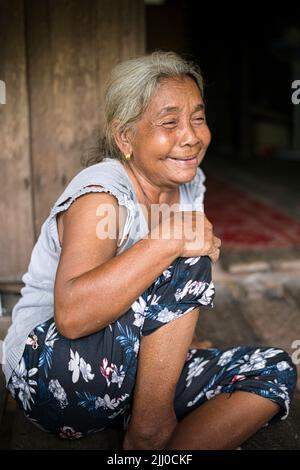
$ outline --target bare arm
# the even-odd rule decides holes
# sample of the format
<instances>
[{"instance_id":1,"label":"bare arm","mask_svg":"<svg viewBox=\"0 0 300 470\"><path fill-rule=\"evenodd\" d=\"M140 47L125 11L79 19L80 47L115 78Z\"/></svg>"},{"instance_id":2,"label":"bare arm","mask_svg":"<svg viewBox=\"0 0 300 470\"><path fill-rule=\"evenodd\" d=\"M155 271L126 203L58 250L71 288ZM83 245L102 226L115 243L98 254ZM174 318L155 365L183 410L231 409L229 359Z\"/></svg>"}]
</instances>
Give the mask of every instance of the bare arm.
<instances>
[{"instance_id":1,"label":"bare arm","mask_svg":"<svg viewBox=\"0 0 300 470\"><path fill-rule=\"evenodd\" d=\"M182 256L196 256L207 254L216 259L219 251L215 244L216 239L213 235L210 222L206 224L205 244L199 243L199 239L191 237L185 240L179 239L153 239L149 238L139 241L117 257L117 238L99 239L96 234L96 228L100 218L96 213L100 204L112 204L117 214L120 209L116 199L108 193L90 193L82 196L73 202L65 214L61 256L57 271L54 290L55 321L60 332L72 340L98 331L114 321L127 311L132 304L177 257Z\"/></svg>"},{"instance_id":2,"label":"bare arm","mask_svg":"<svg viewBox=\"0 0 300 470\"><path fill-rule=\"evenodd\" d=\"M131 305L146 288L150 286L158 275L171 264L174 259L180 255L180 245L176 242L146 239L138 242L119 256L115 256L117 249L117 240L108 238L101 241L96 235L96 226L100 219L96 215L96 211L99 204L112 204L118 213L118 203L114 197L105 193L92 193L80 197L73 203L65 214L64 221L63 239L61 256L56 276L54 296L55 300L55 318L58 328L63 335L72 339L87 335L100 330L115 320L128 310Z\"/></svg>"}]
</instances>

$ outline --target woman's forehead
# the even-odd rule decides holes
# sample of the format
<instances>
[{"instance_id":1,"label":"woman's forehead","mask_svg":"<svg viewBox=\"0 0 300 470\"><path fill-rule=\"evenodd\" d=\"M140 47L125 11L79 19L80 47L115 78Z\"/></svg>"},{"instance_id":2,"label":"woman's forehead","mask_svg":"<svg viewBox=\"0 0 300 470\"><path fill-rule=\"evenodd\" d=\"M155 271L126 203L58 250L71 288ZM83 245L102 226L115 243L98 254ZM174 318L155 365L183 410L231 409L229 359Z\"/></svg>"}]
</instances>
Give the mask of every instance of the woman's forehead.
<instances>
[{"instance_id":1,"label":"woman's forehead","mask_svg":"<svg viewBox=\"0 0 300 470\"><path fill-rule=\"evenodd\" d=\"M195 108L197 110L205 108L203 102L199 88L193 79L189 77L185 77L181 78L171 78L162 80L158 85L149 103L149 112L157 114L164 114L178 111L187 105L191 108Z\"/></svg>"}]
</instances>

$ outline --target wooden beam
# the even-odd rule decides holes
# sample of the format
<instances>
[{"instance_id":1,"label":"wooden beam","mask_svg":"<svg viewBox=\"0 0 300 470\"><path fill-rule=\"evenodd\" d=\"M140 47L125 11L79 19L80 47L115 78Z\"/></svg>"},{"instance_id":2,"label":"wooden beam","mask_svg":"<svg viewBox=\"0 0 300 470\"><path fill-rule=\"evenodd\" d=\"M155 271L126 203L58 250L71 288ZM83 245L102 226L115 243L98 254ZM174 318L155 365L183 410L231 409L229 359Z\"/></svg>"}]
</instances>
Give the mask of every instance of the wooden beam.
<instances>
[{"instance_id":1,"label":"wooden beam","mask_svg":"<svg viewBox=\"0 0 300 470\"><path fill-rule=\"evenodd\" d=\"M0 79L6 83L6 104L0 105L0 186L1 190L0 207L0 277L19 277L27 268L34 239L33 230L30 154L28 104L26 73L26 56L24 36L23 5L22 0L0 1Z\"/></svg>"},{"instance_id":2,"label":"wooden beam","mask_svg":"<svg viewBox=\"0 0 300 470\"><path fill-rule=\"evenodd\" d=\"M84 152L95 143L103 128L103 98L104 84L112 67L120 60L144 52L144 3L140 0L116 0L112 2L105 0L53 0L49 2L41 2L37 0L27 0L26 4L26 22L28 57L29 85L31 109L32 153L35 209L35 225L37 234L42 223L48 215L49 210L66 185L81 168L80 160Z\"/></svg>"}]
</instances>

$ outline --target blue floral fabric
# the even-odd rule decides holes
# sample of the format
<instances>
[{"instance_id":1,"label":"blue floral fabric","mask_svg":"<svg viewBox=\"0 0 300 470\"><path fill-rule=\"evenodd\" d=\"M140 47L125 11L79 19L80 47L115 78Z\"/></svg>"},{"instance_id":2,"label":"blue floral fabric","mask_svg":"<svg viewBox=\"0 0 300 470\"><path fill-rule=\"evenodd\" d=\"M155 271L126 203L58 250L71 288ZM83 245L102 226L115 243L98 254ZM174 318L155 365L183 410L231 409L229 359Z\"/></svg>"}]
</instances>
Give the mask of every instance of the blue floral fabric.
<instances>
[{"instance_id":1,"label":"blue floral fabric","mask_svg":"<svg viewBox=\"0 0 300 470\"><path fill-rule=\"evenodd\" d=\"M213 307L214 288L211 278L211 264L208 257L193 258L177 258L132 305L130 309L115 322L98 332L79 339L71 340L64 337L57 330L53 318L35 328L27 339L24 353L8 384L8 388L29 419L41 428L65 438L78 438L89 433L109 428L126 429L129 423L138 361L139 346L142 336L150 334L158 328L202 305ZM283 419L287 417L296 381L296 370L287 352L277 348L248 346L225 349L189 349L177 386L174 401L174 409L179 420L206 401L220 393L231 393L238 389L262 396L280 404L281 410L275 419Z\"/></svg>"}]
</instances>

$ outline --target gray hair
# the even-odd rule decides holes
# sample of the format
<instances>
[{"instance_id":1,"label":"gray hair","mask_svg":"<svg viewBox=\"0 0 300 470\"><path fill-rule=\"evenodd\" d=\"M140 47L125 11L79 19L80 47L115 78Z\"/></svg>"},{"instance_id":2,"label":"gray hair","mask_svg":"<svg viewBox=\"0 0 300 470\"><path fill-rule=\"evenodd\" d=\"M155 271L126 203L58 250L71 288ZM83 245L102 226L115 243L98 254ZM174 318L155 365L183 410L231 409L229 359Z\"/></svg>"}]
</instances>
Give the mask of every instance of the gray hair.
<instances>
[{"instance_id":1,"label":"gray hair","mask_svg":"<svg viewBox=\"0 0 300 470\"><path fill-rule=\"evenodd\" d=\"M116 121L123 129L132 128L145 111L158 84L162 79L175 78L181 78L184 76L189 76L196 82L203 98L203 79L199 66L193 62L186 60L174 52L156 51L150 54L135 58L130 59L120 63L112 70L107 86L105 94L105 130L104 137L97 152L87 161L86 166L99 162L107 156L121 160L123 157L115 141L113 133L113 126Z\"/></svg>"}]
</instances>

